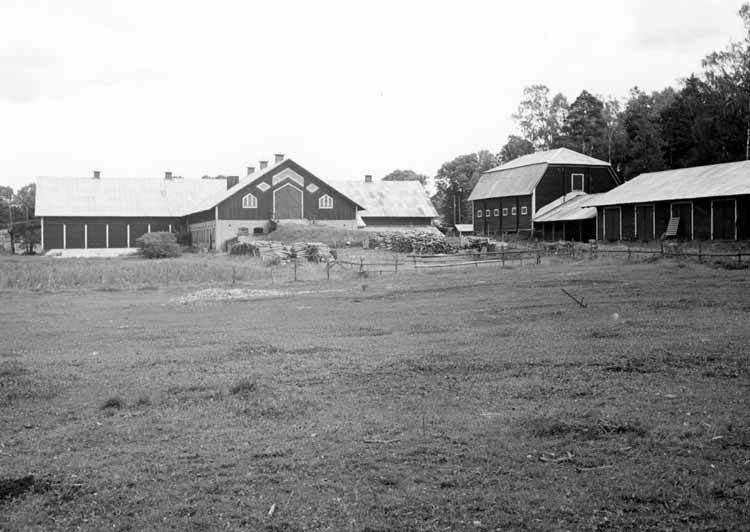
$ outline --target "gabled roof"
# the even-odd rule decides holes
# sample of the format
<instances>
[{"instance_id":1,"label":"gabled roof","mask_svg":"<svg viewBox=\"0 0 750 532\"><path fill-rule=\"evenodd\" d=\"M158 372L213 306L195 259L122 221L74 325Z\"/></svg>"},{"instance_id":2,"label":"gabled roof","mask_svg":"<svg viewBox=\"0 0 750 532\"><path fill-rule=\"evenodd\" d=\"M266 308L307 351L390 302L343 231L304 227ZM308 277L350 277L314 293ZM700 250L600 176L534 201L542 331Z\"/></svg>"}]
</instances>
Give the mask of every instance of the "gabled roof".
<instances>
[{"instance_id":1,"label":"gabled roof","mask_svg":"<svg viewBox=\"0 0 750 532\"><path fill-rule=\"evenodd\" d=\"M363 207L364 211L359 214L364 217L424 217L434 218L438 217L438 213L421 183L417 181L377 181L369 183L359 182L346 182L336 183L336 188L355 201Z\"/></svg>"},{"instance_id":2,"label":"gabled roof","mask_svg":"<svg viewBox=\"0 0 750 532\"><path fill-rule=\"evenodd\" d=\"M83 178L39 177L37 181L35 215L41 216L165 217L179 217L193 211L198 201L208 195L215 194L226 188L225 180L142 178Z\"/></svg>"},{"instance_id":3,"label":"gabled roof","mask_svg":"<svg viewBox=\"0 0 750 532\"><path fill-rule=\"evenodd\" d=\"M588 206L590 201L597 196L601 196L601 194L587 194L581 191L574 191L551 202L538 210L533 218L534 222L574 221L581 220L596 218L596 208Z\"/></svg>"},{"instance_id":4,"label":"gabled roof","mask_svg":"<svg viewBox=\"0 0 750 532\"><path fill-rule=\"evenodd\" d=\"M244 188L256 182L273 173L280 167L288 163L292 166L297 166L306 173L321 181L354 203L357 207L362 208L358 201L336 185L328 181L322 180L299 165L290 158L284 158L284 159L264 169L240 178L237 184L230 188L204 198L198 204L199 208L192 212L196 212L206 210L214 207L223 201L232 196Z\"/></svg>"},{"instance_id":5,"label":"gabled roof","mask_svg":"<svg viewBox=\"0 0 750 532\"><path fill-rule=\"evenodd\" d=\"M467 200L476 200L488 198L531 194L543 176L549 166L605 167L609 169L612 176L616 178L609 163L574 151L566 148L561 148L553 150L543 151L519 157L493 169L483 173Z\"/></svg>"},{"instance_id":6,"label":"gabled roof","mask_svg":"<svg viewBox=\"0 0 750 532\"><path fill-rule=\"evenodd\" d=\"M750 161L735 162L640 174L631 180L592 200L589 204L600 206L651 202L658 201L744 195L750 194Z\"/></svg>"}]
</instances>

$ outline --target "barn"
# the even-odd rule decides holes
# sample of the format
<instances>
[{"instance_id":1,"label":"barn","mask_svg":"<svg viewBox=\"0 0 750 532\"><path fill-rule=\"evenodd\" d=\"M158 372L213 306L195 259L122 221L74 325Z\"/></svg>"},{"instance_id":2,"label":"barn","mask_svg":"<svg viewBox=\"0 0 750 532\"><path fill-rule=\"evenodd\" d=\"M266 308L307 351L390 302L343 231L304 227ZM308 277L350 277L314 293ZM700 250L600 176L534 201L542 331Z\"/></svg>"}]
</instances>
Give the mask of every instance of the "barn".
<instances>
[{"instance_id":1,"label":"barn","mask_svg":"<svg viewBox=\"0 0 750 532\"><path fill-rule=\"evenodd\" d=\"M532 233L536 224L534 218L540 209L555 201L564 202L571 193L583 193L591 194L609 191L620 183L616 174L609 163L585 155L566 148L538 152L520 157L482 174L468 199L472 202L473 223L475 234L493 235L521 232ZM592 210L589 214L593 220L594 215Z\"/></svg>"},{"instance_id":2,"label":"barn","mask_svg":"<svg viewBox=\"0 0 750 532\"><path fill-rule=\"evenodd\" d=\"M573 191L537 210L533 220L536 231L546 241L562 240L585 241L596 238L596 208L587 205L598 194L587 194L581 191Z\"/></svg>"},{"instance_id":3,"label":"barn","mask_svg":"<svg viewBox=\"0 0 750 532\"><path fill-rule=\"evenodd\" d=\"M98 248L122 248L135 247L137 238L147 232L166 231L176 231L184 215L192 211L195 200L225 188L225 181L172 178L171 172L166 172L164 178L104 178L97 170L92 177L80 178L38 177L35 212L40 221L42 249Z\"/></svg>"},{"instance_id":4,"label":"barn","mask_svg":"<svg viewBox=\"0 0 750 532\"><path fill-rule=\"evenodd\" d=\"M641 174L607 193L596 196L587 204L597 208L597 239L610 241L627 240L649 241L663 237L673 237L685 240L734 240L750 238L750 160Z\"/></svg>"},{"instance_id":5,"label":"barn","mask_svg":"<svg viewBox=\"0 0 750 532\"><path fill-rule=\"evenodd\" d=\"M418 181L373 181L371 175L366 175L364 181L354 182L344 182L338 185L340 189L362 206L363 210L358 213L362 221L362 228L369 231L408 231L412 230L437 231L432 222L439 216L423 185Z\"/></svg>"}]
</instances>

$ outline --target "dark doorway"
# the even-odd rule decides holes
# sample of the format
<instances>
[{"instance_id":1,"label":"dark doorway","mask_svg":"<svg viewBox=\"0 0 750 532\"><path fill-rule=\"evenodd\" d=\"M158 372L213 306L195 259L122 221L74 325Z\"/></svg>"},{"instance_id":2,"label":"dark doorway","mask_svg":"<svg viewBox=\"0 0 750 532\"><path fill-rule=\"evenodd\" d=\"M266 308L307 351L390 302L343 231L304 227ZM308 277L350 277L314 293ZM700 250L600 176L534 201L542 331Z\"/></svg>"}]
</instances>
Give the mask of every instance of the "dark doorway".
<instances>
[{"instance_id":1,"label":"dark doorway","mask_svg":"<svg viewBox=\"0 0 750 532\"><path fill-rule=\"evenodd\" d=\"M686 202L682 202L680 203L673 203L671 206L671 217L678 217L680 219L676 236L677 238L686 239L693 239L692 203Z\"/></svg>"},{"instance_id":2,"label":"dark doorway","mask_svg":"<svg viewBox=\"0 0 750 532\"><path fill-rule=\"evenodd\" d=\"M735 200L716 200L712 202L713 230L712 239L725 240L735 239L736 228L735 215Z\"/></svg>"},{"instance_id":3,"label":"dark doorway","mask_svg":"<svg viewBox=\"0 0 750 532\"><path fill-rule=\"evenodd\" d=\"M604 238L608 241L619 241L621 236L620 217L621 219L620 211L620 207L614 208L604 208L604 221L605 231Z\"/></svg>"},{"instance_id":4,"label":"dark doorway","mask_svg":"<svg viewBox=\"0 0 750 532\"><path fill-rule=\"evenodd\" d=\"M638 205L636 208L637 239L644 242L654 239L654 207L651 205Z\"/></svg>"}]
</instances>

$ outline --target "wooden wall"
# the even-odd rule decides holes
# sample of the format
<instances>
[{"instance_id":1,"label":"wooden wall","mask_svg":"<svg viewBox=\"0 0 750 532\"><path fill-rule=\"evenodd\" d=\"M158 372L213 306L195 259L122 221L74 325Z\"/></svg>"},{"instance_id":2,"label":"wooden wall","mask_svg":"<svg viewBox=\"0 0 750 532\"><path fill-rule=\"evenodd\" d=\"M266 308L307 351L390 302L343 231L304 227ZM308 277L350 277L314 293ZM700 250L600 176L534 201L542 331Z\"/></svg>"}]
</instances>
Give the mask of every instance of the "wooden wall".
<instances>
[{"instance_id":1,"label":"wooden wall","mask_svg":"<svg viewBox=\"0 0 750 532\"><path fill-rule=\"evenodd\" d=\"M531 229L531 195L511 196L473 201L474 230L476 234L501 234L501 233L522 231ZM521 214L522 207L526 207L526 214ZM479 210L483 211L481 218L477 215ZM490 216L486 216L487 210L491 211ZM515 207L515 214L512 213Z\"/></svg>"},{"instance_id":2,"label":"wooden wall","mask_svg":"<svg viewBox=\"0 0 750 532\"><path fill-rule=\"evenodd\" d=\"M583 191L590 194L606 192L616 187L617 183L607 167L590 167L556 166L550 165L536 188L536 210L572 191L572 174L584 174Z\"/></svg>"},{"instance_id":3,"label":"wooden wall","mask_svg":"<svg viewBox=\"0 0 750 532\"><path fill-rule=\"evenodd\" d=\"M64 246L69 249L86 248L107 248L107 232L109 232L109 248L135 247L137 238L148 231L150 223L151 232L162 231L168 231L171 225L172 231L176 231L180 223L179 218L164 218L90 217L43 217L44 235L42 245L43 249L62 249ZM128 225L130 229L130 242L127 241Z\"/></svg>"}]
</instances>

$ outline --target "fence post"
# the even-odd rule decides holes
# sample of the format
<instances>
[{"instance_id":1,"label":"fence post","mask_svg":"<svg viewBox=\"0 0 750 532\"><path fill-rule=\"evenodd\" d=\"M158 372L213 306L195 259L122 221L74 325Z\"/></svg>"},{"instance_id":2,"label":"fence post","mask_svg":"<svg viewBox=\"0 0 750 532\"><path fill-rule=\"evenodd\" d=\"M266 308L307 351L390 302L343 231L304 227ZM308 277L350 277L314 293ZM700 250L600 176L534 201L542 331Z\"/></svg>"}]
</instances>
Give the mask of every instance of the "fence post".
<instances>
[{"instance_id":1,"label":"fence post","mask_svg":"<svg viewBox=\"0 0 750 532\"><path fill-rule=\"evenodd\" d=\"M297 259L295 258L293 259L294 269L294 281L297 281Z\"/></svg>"},{"instance_id":2,"label":"fence post","mask_svg":"<svg viewBox=\"0 0 750 532\"><path fill-rule=\"evenodd\" d=\"M537 265L539 265L541 261L541 255L539 251L537 251L536 262Z\"/></svg>"},{"instance_id":3,"label":"fence post","mask_svg":"<svg viewBox=\"0 0 750 532\"><path fill-rule=\"evenodd\" d=\"M661 256L664 257L664 242L662 239L660 242L661 254Z\"/></svg>"},{"instance_id":4,"label":"fence post","mask_svg":"<svg viewBox=\"0 0 750 532\"><path fill-rule=\"evenodd\" d=\"M235 285L236 279L236 266L233 266L232 269L232 287L236 286Z\"/></svg>"},{"instance_id":5,"label":"fence post","mask_svg":"<svg viewBox=\"0 0 750 532\"><path fill-rule=\"evenodd\" d=\"M632 250L630 246L628 246L628 262L632 261L631 260L631 256Z\"/></svg>"},{"instance_id":6,"label":"fence post","mask_svg":"<svg viewBox=\"0 0 750 532\"><path fill-rule=\"evenodd\" d=\"M330 262L326 262L326 276L327 280L330 280L330 268L331 264Z\"/></svg>"},{"instance_id":7,"label":"fence post","mask_svg":"<svg viewBox=\"0 0 750 532\"><path fill-rule=\"evenodd\" d=\"M741 259L742 255L741 251L738 251L737 256L738 260L738 264L741 264L742 260Z\"/></svg>"},{"instance_id":8,"label":"fence post","mask_svg":"<svg viewBox=\"0 0 750 532\"><path fill-rule=\"evenodd\" d=\"M398 273L398 255L396 255L395 258L395 273Z\"/></svg>"},{"instance_id":9,"label":"fence post","mask_svg":"<svg viewBox=\"0 0 750 532\"><path fill-rule=\"evenodd\" d=\"M699 241L698 244L698 256L699 262L702 262L702 248L701 241Z\"/></svg>"},{"instance_id":10,"label":"fence post","mask_svg":"<svg viewBox=\"0 0 750 532\"><path fill-rule=\"evenodd\" d=\"M362 255L360 258L360 267L359 271L362 272L364 271L364 258Z\"/></svg>"}]
</instances>

